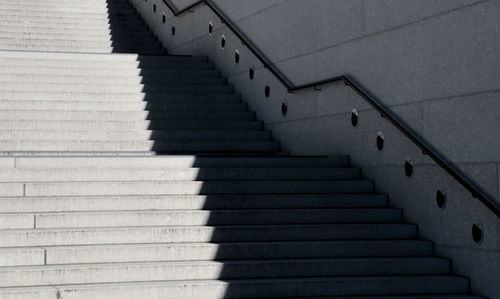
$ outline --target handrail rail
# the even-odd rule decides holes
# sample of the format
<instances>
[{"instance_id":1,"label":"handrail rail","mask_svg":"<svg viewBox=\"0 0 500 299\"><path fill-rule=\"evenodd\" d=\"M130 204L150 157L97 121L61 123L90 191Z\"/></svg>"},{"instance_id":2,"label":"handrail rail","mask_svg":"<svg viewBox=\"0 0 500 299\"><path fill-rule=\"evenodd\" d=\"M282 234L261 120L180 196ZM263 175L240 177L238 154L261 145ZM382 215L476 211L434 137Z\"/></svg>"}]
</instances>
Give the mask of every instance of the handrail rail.
<instances>
[{"instance_id":1,"label":"handrail rail","mask_svg":"<svg viewBox=\"0 0 500 299\"><path fill-rule=\"evenodd\" d=\"M176 17L201 4L206 4L249 49L263 65L266 68L280 81L289 92L294 92L309 88L315 88L319 86L335 82L343 82L367 102L412 142L421 149L423 154L428 156L472 194L472 197L478 199L496 215L500 218L500 204L493 198L487 195L464 175L458 171L435 150L427 145L410 129L393 114L388 108L381 105L377 99L373 96L358 82L352 76L342 75L333 77L296 86L252 43L228 18L219 7L209 0L200 0L193 3L187 7L181 10L176 9L168 0L162 0Z\"/></svg>"}]
</instances>

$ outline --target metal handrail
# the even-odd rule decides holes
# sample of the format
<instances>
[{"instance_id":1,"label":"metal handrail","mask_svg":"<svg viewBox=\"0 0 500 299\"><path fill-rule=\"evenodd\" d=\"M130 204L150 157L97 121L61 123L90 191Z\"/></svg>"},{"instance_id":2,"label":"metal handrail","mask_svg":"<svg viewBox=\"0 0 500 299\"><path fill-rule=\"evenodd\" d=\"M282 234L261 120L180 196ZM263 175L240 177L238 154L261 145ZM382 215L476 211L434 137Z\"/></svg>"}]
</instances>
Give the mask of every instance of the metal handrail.
<instances>
[{"instance_id":1,"label":"metal handrail","mask_svg":"<svg viewBox=\"0 0 500 299\"><path fill-rule=\"evenodd\" d=\"M206 4L248 48L252 53L283 85L289 92L294 92L309 88L316 88L323 85L335 82L343 82L367 102L412 142L421 149L423 154L428 156L472 194L472 197L477 199L492 211L496 215L500 218L500 205L496 200L485 193L468 178L457 170L448 162L435 150L429 146L409 128L393 114L389 108L385 107L358 82L352 76L344 75L329 78L300 85L294 85L252 42L249 38L234 25L219 7L209 0L203 0L197 1L182 10L179 10L171 4L169 0L162 0L176 17L201 4Z\"/></svg>"}]
</instances>

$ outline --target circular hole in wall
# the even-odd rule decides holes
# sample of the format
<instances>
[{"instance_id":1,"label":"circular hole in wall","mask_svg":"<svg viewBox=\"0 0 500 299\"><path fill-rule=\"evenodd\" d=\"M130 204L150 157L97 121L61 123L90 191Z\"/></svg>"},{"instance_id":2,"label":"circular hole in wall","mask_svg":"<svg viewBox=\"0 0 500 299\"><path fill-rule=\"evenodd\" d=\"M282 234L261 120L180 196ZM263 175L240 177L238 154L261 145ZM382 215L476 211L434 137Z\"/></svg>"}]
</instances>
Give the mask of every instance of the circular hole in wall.
<instances>
[{"instance_id":1,"label":"circular hole in wall","mask_svg":"<svg viewBox=\"0 0 500 299\"><path fill-rule=\"evenodd\" d=\"M413 164L411 160L409 159L408 158L405 162L404 168L406 176L409 177L411 177L413 173Z\"/></svg>"},{"instance_id":2,"label":"circular hole in wall","mask_svg":"<svg viewBox=\"0 0 500 299\"><path fill-rule=\"evenodd\" d=\"M166 21L166 16L164 12L162 15L162 23L165 23Z\"/></svg>"},{"instance_id":3,"label":"circular hole in wall","mask_svg":"<svg viewBox=\"0 0 500 299\"><path fill-rule=\"evenodd\" d=\"M175 25L172 25L171 28L171 32L173 36L175 36L176 30L176 29Z\"/></svg>"},{"instance_id":4,"label":"circular hole in wall","mask_svg":"<svg viewBox=\"0 0 500 299\"><path fill-rule=\"evenodd\" d=\"M157 8L156 4L154 2L153 7L153 12L156 12Z\"/></svg>"},{"instance_id":5,"label":"circular hole in wall","mask_svg":"<svg viewBox=\"0 0 500 299\"><path fill-rule=\"evenodd\" d=\"M383 149L384 145L384 136L382 132L378 132L376 142L377 148L380 152Z\"/></svg>"},{"instance_id":6,"label":"circular hole in wall","mask_svg":"<svg viewBox=\"0 0 500 299\"><path fill-rule=\"evenodd\" d=\"M234 56L235 60L235 64L236 63L238 64L240 61L240 54L238 48L235 52L235 58Z\"/></svg>"},{"instance_id":7,"label":"circular hole in wall","mask_svg":"<svg viewBox=\"0 0 500 299\"><path fill-rule=\"evenodd\" d=\"M444 189L439 189L436 193L436 203L440 209L444 209L446 205L447 197L446 193Z\"/></svg>"},{"instance_id":8,"label":"circular hole in wall","mask_svg":"<svg viewBox=\"0 0 500 299\"><path fill-rule=\"evenodd\" d=\"M270 94L270 87L271 86L267 85L265 87L264 94L265 92L265 97L268 98L269 98Z\"/></svg>"},{"instance_id":9,"label":"circular hole in wall","mask_svg":"<svg viewBox=\"0 0 500 299\"><path fill-rule=\"evenodd\" d=\"M221 40L221 48L224 49L226 44L226 39L224 35L222 35Z\"/></svg>"},{"instance_id":10,"label":"circular hole in wall","mask_svg":"<svg viewBox=\"0 0 500 299\"><path fill-rule=\"evenodd\" d=\"M359 119L359 114L357 110L358 109L353 109L351 115L351 123L353 127L357 127Z\"/></svg>"},{"instance_id":11,"label":"circular hole in wall","mask_svg":"<svg viewBox=\"0 0 500 299\"><path fill-rule=\"evenodd\" d=\"M209 22L208 29L209 34L212 34L213 30L213 23L211 22Z\"/></svg>"},{"instance_id":12,"label":"circular hole in wall","mask_svg":"<svg viewBox=\"0 0 500 299\"><path fill-rule=\"evenodd\" d=\"M281 107L282 115L285 116L287 115L288 110L288 106L286 102L287 101L283 101Z\"/></svg>"},{"instance_id":13,"label":"circular hole in wall","mask_svg":"<svg viewBox=\"0 0 500 299\"><path fill-rule=\"evenodd\" d=\"M252 66L249 70L249 77L252 81L254 78L255 74L255 70Z\"/></svg>"},{"instance_id":14,"label":"circular hole in wall","mask_svg":"<svg viewBox=\"0 0 500 299\"><path fill-rule=\"evenodd\" d=\"M484 235L484 230L481 222L480 221L476 221L472 226L472 237L475 243L479 244L483 241Z\"/></svg>"}]
</instances>

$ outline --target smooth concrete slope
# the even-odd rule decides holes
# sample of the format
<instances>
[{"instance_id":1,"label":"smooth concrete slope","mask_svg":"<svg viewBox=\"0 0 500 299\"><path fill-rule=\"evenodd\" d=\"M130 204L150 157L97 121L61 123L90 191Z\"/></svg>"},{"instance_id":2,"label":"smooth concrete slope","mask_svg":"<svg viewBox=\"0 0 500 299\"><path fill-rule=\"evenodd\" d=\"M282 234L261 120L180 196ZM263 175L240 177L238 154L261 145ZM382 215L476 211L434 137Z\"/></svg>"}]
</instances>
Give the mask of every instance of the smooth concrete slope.
<instances>
[{"instance_id":1,"label":"smooth concrete slope","mask_svg":"<svg viewBox=\"0 0 500 299\"><path fill-rule=\"evenodd\" d=\"M351 167L347 156L323 157L289 157L208 60L203 57L168 56L125 0L5 0L0 3L0 176L0 298L5 299L143 299L299 298L451 298L472 299L467 278L452 275L450 260L434 256L432 242L418 239L418 227L403 222L402 210L389 208L386 196L374 193L374 183L363 179L360 169Z\"/></svg>"}]
</instances>

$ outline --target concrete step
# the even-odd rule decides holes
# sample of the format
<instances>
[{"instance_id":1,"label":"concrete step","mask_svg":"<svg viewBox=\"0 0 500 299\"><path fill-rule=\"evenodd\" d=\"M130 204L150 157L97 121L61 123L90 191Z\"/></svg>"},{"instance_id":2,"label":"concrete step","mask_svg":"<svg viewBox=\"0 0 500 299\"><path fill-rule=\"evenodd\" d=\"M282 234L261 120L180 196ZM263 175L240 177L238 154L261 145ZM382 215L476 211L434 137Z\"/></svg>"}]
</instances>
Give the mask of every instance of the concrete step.
<instances>
[{"instance_id":1,"label":"concrete step","mask_svg":"<svg viewBox=\"0 0 500 299\"><path fill-rule=\"evenodd\" d=\"M460 277L445 275L436 275L434 276L383 276L359 277L297 278L230 280L177 281L173 282L166 281L85 285L73 285L57 286L49 288L35 288L1 289L0 295L10 299L36 295L40 298L54 299L62 295L64 299L105 299L122 297L127 299L160 298L190 298L218 299L227 298L227 294L232 294L232 298L278 298L304 296L302 297L369 295L418 294L467 294L469 290L468 279Z\"/></svg>"},{"instance_id":2,"label":"concrete step","mask_svg":"<svg viewBox=\"0 0 500 299\"><path fill-rule=\"evenodd\" d=\"M173 67L160 69L156 68L141 69L136 67L131 67L124 65L126 67L116 67L123 64L121 63L115 63L114 67L108 69L85 67L39 67L17 66L11 66L7 69L0 69L0 74L13 75L42 75L46 76L50 75L61 76L95 76L104 77L115 76L122 77L126 76L159 77L168 77L177 76L181 78L188 78L219 75L219 72L214 70L208 64L206 69L200 69L198 66L191 68L188 63L183 69ZM88 65L92 64L90 61Z\"/></svg>"},{"instance_id":3,"label":"concrete step","mask_svg":"<svg viewBox=\"0 0 500 299\"><path fill-rule=\"evenodd\" d=\"M5 182L18 182L69 181L86 181L90 180L94 181L143 180L153 180L157 179L168 180L179 180L184 181L194 180L198 181L207 180L269 180L267 179L290 180L306 179L313 180L349 180L360 179L361 173L360 168L248 168L170 168L166 169L128 168L125 165L120 168L76 168L72 169L64 168L59 169L55 168L51 169L4 169L0 174L0 181Z\"/></svg>"},{"instance_id":4,"label":"concrete step","mask_svg":"<svg viewBox=\"0 0 500 299\"><path fill-rule=\"evenodd\" d=\"M107 13L93 14L65 14L57 12L42 12L38 13L36 12L24 11L17 13L2 13L0 9L0 15L2 18L0 23L17 22L25 22L47 24L61 24L68 25L75 24L96 26L105 26L111 23L118 24L122 22L129 21L134 25L139 24L144 25L143 21L131 14L128 20L115 17L111 19Z\"/></svg>"},{"instance_id":5,"label":"concrete step","mask_svg":"<svg viewBox=\"0 0 500 299\"><path fill-rule=\"evenodd\" d=\"M0 20L0 25L4 26L16 26L21 27L26 26L30 27L39 24L43 27L52 27L63 26L76 29L109 29L110 25L108 20L103 18L102 20L82 19L70 19L72 18L64 19L58 18L54 19L30 17L13 16L9 17L5 17Z\"/></svg>"},{"instance_id":6,"label":"concrete step","mask_svg":"<svg viewBox=\"0 0 500 299\"><path fill-rule=\"evenodd\" d=\"M79 28L66 27L62 28L57 26L51 26L49 23L44 26L39 26L26 24L8 25L6 24L0 28L0 32L11 33L24 34L28 35L33 34L41 34L46 33L55 34L59 33L64 34L69 34L102 35L108 35L113 32L109 28L93 28L87 29L83 28L77 29Z\"/></svg>"},{"instance_id":7,"label":"concrete step","mask_svg":"<svg viewBox=\"0 0 500 299\"><path fill-rule=\"evenodd\" d=\"M150 93L146 94L142 93L98 93L92 92L68 93L46 92L20 91L14 91L10 92L0 92L0 100L20 100L43 101L69 101L67 100L95 102L109 101L113 102L120 101L126 101L124 102L136 101L140 102L145 101L151 102L178 103L182 101L191 103L194 102L204 102L208 103L219 102L240 102L240 96L235 94L208 94L202 95L198 94L176 93Z\"/></svg>"},{"instance_id":8,"label":"concrete step","mask_svg":"<svg viewBox=\"0 0 500 299\"><path fill-rule=\"evenodd\" d=\"M159 280L170 281L189 280L196 279L200 280L268 278L340 276L398 275L444 275L449 274L449 260L427 257L418 258L392 258L318 259L274 260L230 261L219 262L209 261L186 261L143 263L129 263L107 264L40 266L29 266L0 268L0 287L57 285L152 281Z\"/></svg>"},{"instance_id":9,"label":"concrete step","mask_svg":"<svg viewBox=\"0 0 500 299\"><path fill-rule=\"evenodd\" d=\"M4 157L0 158L0 164L3 167L15 167L19 169L59 169L66 168L70 169L79 168L116 168L120 167L150 169L159 169L193 167L206 168L219 167L242 168L275 167L289 168L310 167L318 168L329 167L349 167L349 156L331 156L327 157L317 156L310 156L260 157L208 157L186 156L158 156L154 157L46 157L42 158L34 157L22 157L10 158Z\"/></svg>"},{"instance_id":10,"label":"concrete step","mask_svg":"<svg viewBox=\"0 0 500 299\"><path fill-rule=\"evenodd\" d=\"M178 56L174 55L156 56L140 55L136 53L134 54L122 54L118 53L108 54L82 53L61 53L39 52L8 51L0 51L0 58L19 59L24 59L32 61L40 60L71 61L85 61L89 62L96 61L134 62L138 61L156 61L160 62L181 61L187 62L194 61L202 61L206 62L207 58L203 56Z\"/></svg>"},{"instance_id":11,"label":"concrete step","mask_svg":"<svg viewBox=\"0 0 500 299\"><path fill-rule=\"evenodd\" d=\"M145 68L144 72L159 69L160 72L163 69L176 69L184 71L188 69L200 70L213 68L213 64L209 62L192 58L180 58L169 56L154 56L148 59L144 56L138 56L134 59L121 60L113 59L107 59L109 55L99 55L92 60L85 60L86 56L80 57L73 55L76 59L71 60L67 58L63 59L57 58L49 59L43 56L36 58L0 57L0 62L2 65L9 66L10 70L14 73L18 67L42 68L46 67L51 68L72 68L76 70L92 68L97 69L107 67L114 69L126 69ZM124 77L123 73L120 77ZM112 42L108 40L105 42Z\"/></svg>"},{"instance_id":12,"label":"concrete step","mask_svg":"<svg viewBox=\"0 0 500 299\"><path fill-rule=\"evenodd\" d=\"M26 229L0 230L0 247L13 247L69 245L128 244L156 243L217 242L297 241L314 240L376 240L383 239L398 240L415 239L417 235L417 227L409 224L322 224L320 225L266 225L244 226L221 226L211 227L207 226L129 227L102 228Z\"/></svg>"},{"instance_id":13,"label":"concrete step","mask_svg":"<svg viewBox=\"0 0 500 299\"><path fill-rule=\"evenodd\" d=\"M90 20L98 20L96 21L106 20L107 21L110 16L105 8L98 11L69 11L65 8L56 10L50 9L39 9L35 10L28 7L24 7L26 8L21 10L17 9L10 9L0 6L0 18L6 18L15 17L21 19L55 19ZM129 16L138 17L134 14L132 8L127 10L123 10L124 14Z\"/></svg>"},{"instance_id":14,"label":"concrete step","mask_svg":"<svg viewBox=\"0 0 500 299\"><path fill-rule=\"evenodd\" d=\"M67 3L62 7L56 4L50 4L31 3L28 5L22 3L16 2L2 2L0 5L0 10L15 10L17 11L28 10L32 12L51 11L49 12L74 13L80 12L85 13L100 13L113 12L123 10L130 10L134 11L130 5L122 5L121 8L119 6L115 8L113 7L109 7L104 3L99 3L87 5L81 4L75 4Z\"/></svg>"},{"instance_id":15,"label":"concrete step","mask_svg":"<svg viewBox=\"0 0 500 299\"><path fill-rule=\"evenodd\" d=\"M23 36L28 37L32 35L46 34L51 35L61 34L62 35L73 35L96 36L102 35L118 37L127 36L124 32L115 28L115 27L112 28L104 26L99 28L80 28L66 27L62 28L58 26L53 26L49 24L41 25L21 23L22 24L16 24L10 25L6 24L0 28L0 32L6 34L17 34L17 36ZM142 30L140 27L135 30L130 30L131 36L151 36L150 32L146 30Z\"/></svg>"},{"instance_id":16,"label":"concrete step","mask_svg":"<svg viewBox=\"0 0 500 299\"><path fill-rule=\"evenodd\" d=\"M0 82L9 83L21 82L28 83L55 83L72 84L97 85L95 84L133 85L144 84L145 86L152 85L157 85L162 83L167 84L173 84L212 85L226 85L227 81L223 78L214 76L209 77L195 76L197 75L180 77L162 76L123 76L119 77L105 76L71 76L53 75L49 77L44 77L40 75L26 74L0 74Z\"/></svg>"},{"instance_id":17,"label":"concrete step","mask_svg":"<svg viewBox=\"0 0 500 299\"><path fill-rule=\"evenodd\" d=\"M99 102L79 101L47 101L15 100L0 100L0 109L6 110L10 109L19 111L24 110L29 110L33 111L42 110L51 110L88 111L113 111L117 112L138 111L205 111L206 113L215 112L241 112L248 111L248 106L246 103L217 101L208 102L200 101L174 101L166 102L158 101L154 102L136 101L103 101ZM0 132L4 136L8 136L8 131L6 132Z\"/></svg>"},{"instance_id":18,"label":"concrete step","mask_svg":"<svg viewBox=\"0 0 500 299\"><path fill-rule=\"evenodd\" d=\"M286 194L288 193L311 194L352 193L352 194L367 193L373 192L373 182L369 181L346 180L346 181L333 180L327 181L306 181L302 180L288 181L273 180L261 181L210 181L206 182L192 181L129 181L107 182L44 182L24 183L23 196L76 196L115 195L178 195L182 194L187 195L197 195L240 194L244 195L249 194ZM4 196L8 196L11 194L0 194Z\"/></svg>"},{"instance_id":19,"label":"concrete step","mask_svg":"<svg viewBox=\"0 0 500 299\"><path fill-rule=\"evenodd\" d=\"M179 141L175 142L159 140L155 141L92 141L70 140L59 141L47 140L14 140L10 141L6 140L0 140L0 151L4 152L23 151L53 151L57 152L78 151L89 152L112 151L152 151L164 153L210 153L217 152L221 153L225 152L244 153L273 153L279 151L279 143L271 141L240 141L236 142L226 141ZM0 125L5 123L0 121Z\"/></svg>"},{"instance_id":20,"label":"concrete step","mask_svg":"<svg viewBox=\"0 0 500 299\"><path fill-rule=\"evenodd\" d=\"M158 110L152 111L82 111L60 110L0 110L0 122L10 120L72 120L76 121L80 120L97 121L128 121L157 120L221 120L244 121L251 121L255 120L255 113L247 111L221 111L217 112L197 111L172 111L166 110L162 111Z\"/></svg>"},{"instance_id":21,"label":"concrete step","mask_svg":"<svg viewBox=\"0 0 500 299\"><path fill-rule=\"evenodd\" d=\"M194 85L187 84L183 85L167 84L156 84L154 85L150 84L144 85L140 84L132 85L121 85L115 84L111 85L99 84L76 84L42 83L22 83L0 82L0 92L9 92L19 90L46 92L53 92L70 93L74 92L78 93L85 92L122 93L158 93L179 92L193 94L230 94L234 92L232 87L225 85L214 85L210 84L206 85Z\"/></svg>"},{"instance_id":22,"label":"concrete step","mask_svg":"<svg viewBox=\"0 0 500 299\"><path fill-rule=\"evenodd\" d=\"M299 179L322 180L349 180L360 179L361 173L360 168L244 168L172 168L164 169L132 168L127 168L125 164L123 167L117 168L75 168L71 169L67 168L37 169L4 169L0 174L0 182L14 182L21 181L26 182L59 181L90 181L149 180L195 180L199 181L206 180L266 180L270 179L283 180L295 180Z\"/></svg>"},{"instance_id":23,"label":"concrete step","mask_svg":"<svg viewBox=\"0 0 500 299\"><path fill-rule=\"evenodd\" d=\"M0 248L0 267L19 266L45 265L45 253L44 249L36 247L32 248Z\"/></svg>"},{"instance_id":24,"label":"concrete step","mask_svg":"<svg viewBox=\"0 0 500 299\"><path fill-rule=\"evenodd\" d=\"M67 101L72 99L75 101L102 102L104 101L115 102L121 101L126 102L130 102L134 101L139 102L170 103L174 104L185 103L219 103L240 102L240 96L235 94L208 94L170 93L106 93L84 92L68 92L64 93L50 92L18 91L6 92L0 92L0 100L25 101L23 100L34 101Z\"/></svg>"},{"instance_id":25,"label":"concrete step","mask_svg":"<svg viewBox=\"0 0 500 299\"><path fill-rule=\"evenodd\" d=\"M228 131L238 131L263 130L263 123L256 121L221 121L207 120L203 121L199 120L184 120L168 121L164 120L132 121L79 121L61 120L57 121L51 120L9 120L5 121L0 121L0 125L3 130L63 130L70 131L93 130L97 129L109 131L118 130L183 130L187 131L200 130L217 131L215 130ZM18 140L18 144L29 143L29 140ZM5 147L10 143L4 143ZM3 146L0 150L6 150ZM9 145L14 146L14 144Z\"/></svg>"},{"instance_id":26,"label":"concrete step","mask_svg":"<svg viewBox=\"0 0 500 299\"><path fill-rule=\"evenodd\" d=\"M286 209L351 208L383 208L387 206L387 199L385 195L367 194L342 194L320 195L291 195L284 194L280 195L157 195L125 196L85 196L77 197L73 196L55 197L0 197L0 204L3 213L32 213L78 211L101 211L164 210L168 209L187 210L206 210L211 209L216 210L237 209L241 210L248 209Z\"/></svg>"},{"instance_id":27,"label":"concrete step","mask_svg":"<svg viewBox=\"0 0 500 299\"><path fill-rule=\"evenodd\" d=\"M283 210L236 210L214 211L171 210L155 211L124 211L94 212L68 212L37 214L0 214L1 225L0 229L27 228L34 228L33 218L36 222L36 228L67 228L90 227L118 227L151 226L200 225L261 225L284 224L319 224L382 223L401 223L401 211L393 209L285 209ZM26 221L30 215L31 221Z\"/></svg>"},{"instance_id":28,"label":"concrete step","mask_svg":"<svg viewBox=\"0 0 500 299\"><path fill-rule=\"evenodd\" d=\"M33 214L25 213L10 214L6 213L0 214L0 229L59 228L120 227L163 226L210 225L263 225L320 224L401 223L401 211L393 209L302 209L267 210L260 210L235 210L213 211L173 210L144 211L74 212L42 213Z\"/></svg>"},{"instance_id":29,"label":"concrete step","mask_svg":"<svg viewBox=\"0 0 500 299\"><path fill-rule=\"evenodd\" d=\"M181 261L196 260L217 261L263 259L309 258L376 257L424 257L432 255L433 246L431 242L416 240L370 240L366 241L314 241L292 242L261 242L239 243L174 243L152 244L91 245L77 246L62 246L46 247L42 249L36 248L18 248L0 249L0 256L13 256L17 258L5 266L13 265L15 260L21 265L51 265L101 263L136 262L155 261ZM21 258L27 256L26 261Z\"/></svg>"},{"instance_id":30,"label":"concrete step","mask_svg":"<svg viewBox=\"0 0 500 299\"><path fill-rule=\"evenodd\" d=\"M159 45L156 47L150 46L146 48L142 46L134 47L112 47L104 45L102 46L88 46L76 45L72 41L64 45L58 44L35 44L29 41L25 41L21 42L6 43L0 42L0 49L7 50L21 50L32 51L73 52L77 53L81 52L98 53L110 53L119 52L128 53L139 52L144 54L157 55L165 54L165 52Z\"/></svg>"},{"instance_id":31,"label":"concrete step","mask_svg":"<svg viewBox=\"0 0 500 299\"><path fill-rule=\"evenodd\" d=\"M0 139L13 141L18 140L47 140L60 141L69 140L92 141L140 141L151 140L174 141L174 142L195 140L202 141L271 141L271 133L266 131L172 131L153 131L149 130L137 131L97 131L93 130L85 131L70 131L62 130L42 131L38 130L28 131L22 131L0 130Z\"/></svg>"},{"instance_id":32,"label":"concrete step","mask_svg":"<svg viewBox=\"0 0 500 299\"><path fill-rule=\"evenodd\" d=\"M83 33L75 34L70 34L62 32L40 32L34 33L25 29L12 32L7 32L3 31L6 29L0 30L0 39L13 39L22 37L26 38L35 39L45 39L49 40L60 39L76 40L81 41L100 41L111 42L111 41L119 43L121 42L140 41L145 41L148 39L154 39L154 37L151 33L144 31L134 33L129 35L121 34L100 33L96 34Z\"/></svg>"},{"instance_id":33,"label":"concrete step","mask_svg":"<svg viewBox=\"0 0 500 299\"><path fill-rule=\"evenodd\" d=\"M117 5L111 5L103 3L99 4L95 4L91 6L76 5L66 4L64 6L52 4L53 5L47 4L46 5L33 3L29 5L24 4L20 3L0 3L0 10L3 10L12 12L17 13L20 11L24 11L32 13L35 12L44 12L59 13L63 15L67 13L75 14L73 13L92 14L96 13L99 14L108 14L113 15L118 14L125 15L130 13L135 15L135 10L132 6L127 4ZM140 17L137 14L136 17Z\"/></svg>"}]
</instances>

